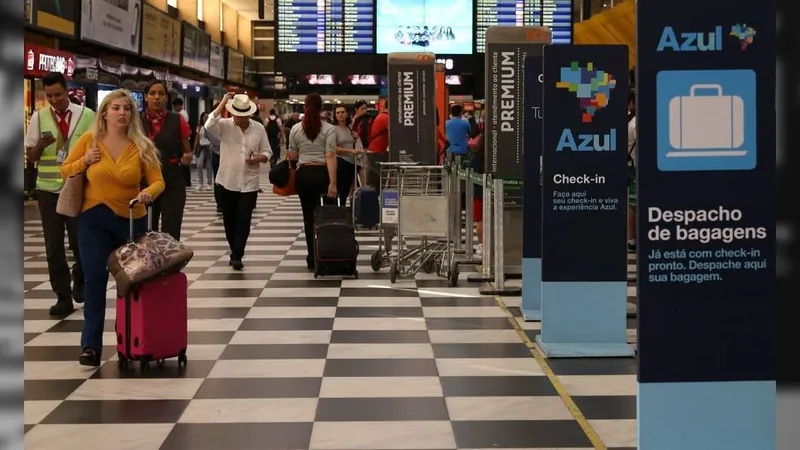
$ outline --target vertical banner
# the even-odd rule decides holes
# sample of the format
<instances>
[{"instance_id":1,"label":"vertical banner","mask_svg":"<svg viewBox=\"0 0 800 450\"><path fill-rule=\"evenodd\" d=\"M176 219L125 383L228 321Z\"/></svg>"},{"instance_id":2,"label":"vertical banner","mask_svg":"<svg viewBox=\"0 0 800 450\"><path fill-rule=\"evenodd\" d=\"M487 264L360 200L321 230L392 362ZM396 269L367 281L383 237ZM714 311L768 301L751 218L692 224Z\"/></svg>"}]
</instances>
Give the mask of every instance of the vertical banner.
<instances>
[{"instance_id":1,"label":"vertical banner","mask_svg":"<svg viewBox=\"0 0 800 450\"><path fill-rule=\"evenodd\" d=\"M711 449L747 450L776 448L776 211L775 207L776 151L776 13L774 1L754 6L742 0L710 0L701 11L686 0L668 3L642 2L638 4L638 147L642 149L638 156L638 341L639 359L638 426L639 448L657 450L704 450Z\"/></svg>"},{"instance_id":2,"label":"vertical banner","mask_svg":"<svg viewBox=\"0 0 800 450\"><path fill-rule=\"evenodd\" d=\"M445 129L445 124L449 116L449 102L448 87L446 83L446 68L445 64L436 62L435 83L435 87L436 109L438 125L437 126L438 130L443 136L446 134Z\"/></svg>"},{"instance_id":3,"label":"vertical banner","mask_svg":"<svg viewBox=\"0 0 800 450\"><path fill-rule=\"evenodd\" d=\"M627 239L626 235L628 186L627 143L627 106L629 93L628 48L623 45L568 45L546 47L544 53L544 125L542 208L542 331L536 342L549 357L588 357L634 356L633 349L627 344L626 327L627 283Z\"/></svg>"},{"instance_id":4,"label":"vertical banner","mask_svg":"<svg viewBox=\"0 0 800 450\"><path fill-rule=\"evenodd\" d=\"M518 243L523 233L522 200L523 195L522 184L526 175L523 160L523 146L525 105L522 95L525 91L524 63L527 57L541 57L543 46L551 42L550 29L543 27L520 27L492 26L485 31L486 47L485 55L486 107L485 134L486 173L504 180L504 202L503 233L496 245L504 245L504 272L517 275L522 271L522 247Z\"/></svg>"},{"instance_id":5,"label":"vertical banner","mask_svg":"<svg viewBox=\"0 0 800 450\"><path fill-rule=\"evenodd\" d=\"M437 164L436 134L435 55L431 53L389 53L388 58L388 103L390 123L389 128L389 160L395 162L419 162L430 165Z\"/></svg>"},{"instance_id":6,"label":"vertical banner","mask_svg":"<svg viewBox=\"0 0 800 450\"><path fill-rule=\"evenodd\" d=\"M526 180L522 188L523 194L523 216L522 295L521 310L525 321L541 321L541 290L542 202L541 169L543 137L542 133L543 77L541 56L529 56L524 60L524 116L523 157Z\"/></svg>"}]
</instances>

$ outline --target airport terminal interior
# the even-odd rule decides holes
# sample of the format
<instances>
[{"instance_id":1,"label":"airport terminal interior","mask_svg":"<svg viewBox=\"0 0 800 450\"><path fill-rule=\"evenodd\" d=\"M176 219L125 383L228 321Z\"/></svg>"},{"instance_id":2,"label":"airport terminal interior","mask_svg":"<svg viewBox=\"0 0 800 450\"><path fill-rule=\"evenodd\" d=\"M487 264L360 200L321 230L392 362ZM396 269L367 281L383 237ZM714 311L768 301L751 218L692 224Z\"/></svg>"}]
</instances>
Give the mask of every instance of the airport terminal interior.
<instances>
[{"instance_id":1,"label":"airport terminal interior","mask_svg":"<svg viewBox=\"0 0 800 450\"><path fill-rule=\"evenodd\" d=\"M723 283L729 297L769 282L774 239L754 222L773 215L744 186L770 198L773 156L756 152L755 122L775 109L762 95L774 64L766 18L752 12L748 24L720 24L700 13L691 26L713 23L707 31L681 34L678 14L659 2L646 2L649 34L641 32L635 0L25 0L25 48L24 249L24 448L31 450L681 450L764 450L758 411L770 410L768 395L757 406L721 387L720 410L713 410L706 383L697 396L659 391L644 402L642 387L684 387L692 381L770 380L770 360L756 369L701 351L673 351L714 336L752 357L769 338L769 304L741 298L765 328L731 312L718 321L686 314L689 301L720 300L704 291L729 273L691 251L720 245L727 260L766 258ZM179 278L178 270L157 269L118 301L116 277L108 275L101 349L87 343L101 313L100 283L66 296L60 236L63 228L67 265L77 262L65 223L93 230L105 210L107 229L127 229L124 199L107 200L122 191L90 165L126 173L122 158L109 165L105 136L95 152L86 138L93 120L143 153L136 165L159 152L165 186L160 231L183 210L180 237L142 244L130 263L112 254L108 266L122 278L173 259L181 243L194 254L182 270L188 289L131 307L135 300ZM695 193L727 199L727 220L745 223L733 236L684 236L690 257L670 256L669 226L692 228L691 219L668 211L652 220L636 209L638 200L699 210L715 202ZM151 321L140 311L185 308L188 332L142 325L143 340L132 336L135 322L169 324L168 313ZM140 364L135 348L155 348L177 335L189 344L175 356ZM744 67L720 80L712 73L685 75L707 60L715 67ZM154 175L143 168L144 191L126 185L139 202L151 202ZM639 294L661 307L649 309L652 333L641 331ZM346 204L319 206L305 200L341 194ZM352 166L352 187L326 181ZM656 73L671 78L669 97L656 89ZM61 205L70 187L82 182L75 205ZM94 241L79 231L81 261ZM352 250L352 256L321 256L327 247ZM774 146L769 134L759 130L758 146ZM719 179L697 177L704 170L720 170ZM307 135L318 124L330 140ZM386 249L386 238L406 242L401 248ZM103 114L87 119L81 112L100 109ZM654 44L640 55L636 41ZM642 233L659 219L656 235ZM638 157L639 136L648 156ZM753 405L750 417L738 406Z\"/></svg>"}]
</instances>

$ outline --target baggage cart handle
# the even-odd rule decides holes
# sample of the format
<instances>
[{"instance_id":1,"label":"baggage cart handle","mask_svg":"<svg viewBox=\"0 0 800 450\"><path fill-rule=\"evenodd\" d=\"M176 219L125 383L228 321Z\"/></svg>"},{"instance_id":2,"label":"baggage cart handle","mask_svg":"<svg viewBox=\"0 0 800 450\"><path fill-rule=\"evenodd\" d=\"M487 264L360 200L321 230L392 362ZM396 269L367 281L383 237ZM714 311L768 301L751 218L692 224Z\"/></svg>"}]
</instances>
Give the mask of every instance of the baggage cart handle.
<instances>
[{"instance_id":1,"label":"baggage cart handle","mask_svg":"<svg viewBox=\"0 0 800 450\"><path fill-rule=\"evenodd\" d=\"M324 200L326 197L327 196L324 195L320 196L320 205L323 206L324 206ZM336 200L337 202L337 206L341 207L341 200L337 192Z\"/></svg>"},{"instance_id":2,"label":"baggage cart handle","mask_svg":"<svg viewBox=\"0 0 800 450\"><path fill-rule=\"evenodd\" d=\"M134 234L134 219L133 212L135 205L139 203L138 199L134 199L129 202L129 236L130 242L133 242L135 237ZM147 232L153 231L153 222L152 224L153 208L152 203L146 205L147 207Z\"/></svg>"}]
</instances>

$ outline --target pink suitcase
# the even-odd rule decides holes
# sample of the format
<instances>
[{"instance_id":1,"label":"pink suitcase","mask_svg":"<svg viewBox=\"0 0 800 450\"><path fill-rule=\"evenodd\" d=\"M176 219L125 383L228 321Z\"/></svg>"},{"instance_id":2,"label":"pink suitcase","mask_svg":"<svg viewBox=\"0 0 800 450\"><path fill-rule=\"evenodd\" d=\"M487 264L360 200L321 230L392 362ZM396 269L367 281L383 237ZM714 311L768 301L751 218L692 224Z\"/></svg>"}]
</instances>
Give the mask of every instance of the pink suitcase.
<instances>
[{"instance_id":1,"label":"pink suitcase","mask_svg":"<svg viewBox=\"0 0 800 450\"><path fill-rule=\"evenodd\" d=\"M117 312L116 321L117 348L120 368L125 368L129 361L140 361L140 371L147 372L150 361L155 361L159 366L163 364L165 359L177 357L179 368L187 363L186 352L188 336L187 297L188 282L185 273L179 272L160 277L142 284L132 289L129 295L117 299L116 306Z\"/></svg>"},{"instance_id":2,"label":"pink suitcase","mask_svg":"<svg viewBox=\"0 0 800 450\"><path fill-rule=\"evenodd\" d=\"M126 368L130 362L139 360L142 373L149 371L149 362L154 361L161 366L166 358L178 357L178 367L185 366L187 362L186 351L188 339L188 279L182 271L159 277L133 287L127 296L116 298L116 323L117 349L120 368ZM152 230L152 208L148 208L148 230ZM133 241L133 216L131 215L130 234ZM131 207L136 202L132 200Z\"/></svg>"}]
</instances>

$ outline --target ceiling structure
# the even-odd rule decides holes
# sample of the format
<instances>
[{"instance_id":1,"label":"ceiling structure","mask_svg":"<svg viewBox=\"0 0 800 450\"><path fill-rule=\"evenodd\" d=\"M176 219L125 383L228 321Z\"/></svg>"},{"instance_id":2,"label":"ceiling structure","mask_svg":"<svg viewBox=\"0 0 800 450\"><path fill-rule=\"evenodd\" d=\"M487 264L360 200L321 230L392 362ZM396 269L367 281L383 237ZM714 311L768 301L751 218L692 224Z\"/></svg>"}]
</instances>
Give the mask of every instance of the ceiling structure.
<instances>
[{"instance_id":1,"label":"ceiling structure","mask_svg":"<svg viewBox=\"0 0 800 450\"><path fill-rule=\"evenodd\" d=\"M223 3L238 11L243 17L249 20L254 21L260 20L258 16L258 2L263 1L265 5L265 16L263 20L267 20L269 21L274 20L274 0L222 0Z\"/></svg>"}]
</instances>

